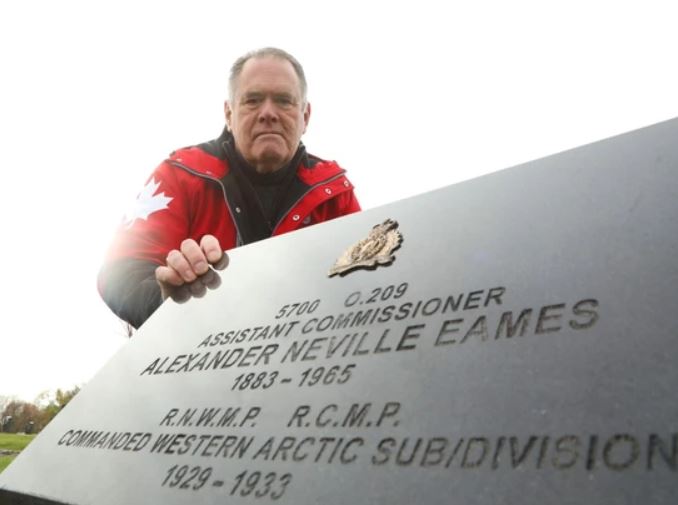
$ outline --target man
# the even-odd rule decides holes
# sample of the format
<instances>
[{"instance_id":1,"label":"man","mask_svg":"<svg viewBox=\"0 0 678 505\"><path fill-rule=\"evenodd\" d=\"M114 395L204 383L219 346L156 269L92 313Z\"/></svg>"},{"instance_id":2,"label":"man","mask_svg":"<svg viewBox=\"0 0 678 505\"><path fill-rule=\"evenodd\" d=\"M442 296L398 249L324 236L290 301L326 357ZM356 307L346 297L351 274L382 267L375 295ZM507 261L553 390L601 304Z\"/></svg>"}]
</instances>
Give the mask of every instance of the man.
<instances>
[{"instance_id":1,"label":"man","mask_svg":"<svg viewBox=\"0 0 678 505\"><path fill-rule=\"evenodd\" d=\"M312 106L306 101L306 82L302 66L289 54L277 48L266 48L246 54L233 64L229 82L229 99L225 104L226 127L218 139L176 151L155 170L117 234L98 278L99 292L114 313L137 328L152 314L167 296L178 296L181 291L199 292L214 279L212 267L222 267L226 261L224 250L361 210L351 184L338 164L308 154L300 140L308 125Z\"/></svg>"}]
</instances>

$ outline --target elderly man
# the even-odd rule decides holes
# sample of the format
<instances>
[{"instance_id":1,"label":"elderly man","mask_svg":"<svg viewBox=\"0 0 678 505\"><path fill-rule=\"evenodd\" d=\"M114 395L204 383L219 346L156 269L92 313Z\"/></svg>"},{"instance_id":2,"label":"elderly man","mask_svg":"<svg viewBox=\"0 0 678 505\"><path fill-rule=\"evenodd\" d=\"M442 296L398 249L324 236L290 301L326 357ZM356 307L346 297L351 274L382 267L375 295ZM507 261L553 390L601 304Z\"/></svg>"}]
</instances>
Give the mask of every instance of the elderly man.
<instances>
[{"instance_id":1,"label":"elderly man","mask_svg":"<svg viewBox=\"0 0 678 505\"><path fill-rule=\"evenodd\" d=\"M265 48L247 54L236 61L231 69L229 99L225 104L226 127L218 139L176 151L154 171L119 230L99 275L99 291L113 312L136 328L152 314L167 296L173 296L179 291L203 286L213 272L209 266L221 267L226 261L224 250L328 220L361 210L351 184L338 164L308 154L300 140L308 125L311 107L306 98L306 81L302 67L294 57L279 48Z\"/></svg>"}]
</instances>

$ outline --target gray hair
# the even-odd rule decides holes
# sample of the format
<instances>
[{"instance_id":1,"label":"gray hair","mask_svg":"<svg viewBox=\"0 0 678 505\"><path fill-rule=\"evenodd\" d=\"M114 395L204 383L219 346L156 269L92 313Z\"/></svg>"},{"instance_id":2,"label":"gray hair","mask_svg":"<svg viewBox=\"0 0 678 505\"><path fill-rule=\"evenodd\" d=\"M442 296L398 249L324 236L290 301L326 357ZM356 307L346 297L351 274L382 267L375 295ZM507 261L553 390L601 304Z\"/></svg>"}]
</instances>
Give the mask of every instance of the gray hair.
<instances>
[{"instance_id":1,"label":"gray hair","mask_svg":"<svg viewBox=\"0 0 678 505\"><path fill-rule=\"evenodd\" d=\"M296 58L287 52L281 49L273 47L265 47L247 53L236 60L231 68L229 80L229 92L230 102L234 101L236 86L236 82L240 75L246 62L253 58L274 57L288 61L293 67L299 79L302 101L306 103L307 84L303 68Z\"/></svg>"}]
</instances>

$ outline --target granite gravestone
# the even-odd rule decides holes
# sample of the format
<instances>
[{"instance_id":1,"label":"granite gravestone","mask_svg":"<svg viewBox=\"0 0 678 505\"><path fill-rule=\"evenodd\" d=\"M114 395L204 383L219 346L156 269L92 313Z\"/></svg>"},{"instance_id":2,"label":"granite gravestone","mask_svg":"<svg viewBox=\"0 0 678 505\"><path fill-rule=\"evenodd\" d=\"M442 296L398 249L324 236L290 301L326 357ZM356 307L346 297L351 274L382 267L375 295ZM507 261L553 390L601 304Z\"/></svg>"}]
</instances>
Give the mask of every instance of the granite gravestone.
<instances>
[{"instance_id":1,"label":"granite gravestone","mask_svg":"<svg viewBox=\"0 0 678 505\"><path fill-rule=\"evenodd\" d=\"M674 503L678 492L678 371L674 363L678 352L678 119L667 122L325 224L234 250L219 288L184 304L166 303L0 477L0 501L7 503L134 504L280 503L299 504L422 503L573 503Z\"/></svg>"}]
</instances>

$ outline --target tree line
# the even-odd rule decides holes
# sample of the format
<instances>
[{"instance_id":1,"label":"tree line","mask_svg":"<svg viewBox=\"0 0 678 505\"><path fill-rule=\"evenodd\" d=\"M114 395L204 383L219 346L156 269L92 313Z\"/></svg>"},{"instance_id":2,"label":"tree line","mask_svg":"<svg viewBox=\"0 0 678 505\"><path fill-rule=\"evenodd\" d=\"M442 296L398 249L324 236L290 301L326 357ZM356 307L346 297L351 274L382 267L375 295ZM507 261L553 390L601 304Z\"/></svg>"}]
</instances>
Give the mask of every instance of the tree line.
<instances>
[{"instance_id":1,"label":"tree line","mask_svg":"<svg viewBox=\"0 0 678 505\"><path fill-rule=\"evenodd\" d=\"M33 403L6 397L0 397L0 432L13 433L38 433L53 419L60 410L64 408L73 397L80 391L80 387L76 386L69 390L58 389L53 394L48 392L41 394Z\"/></svg>"}]
</instances>

